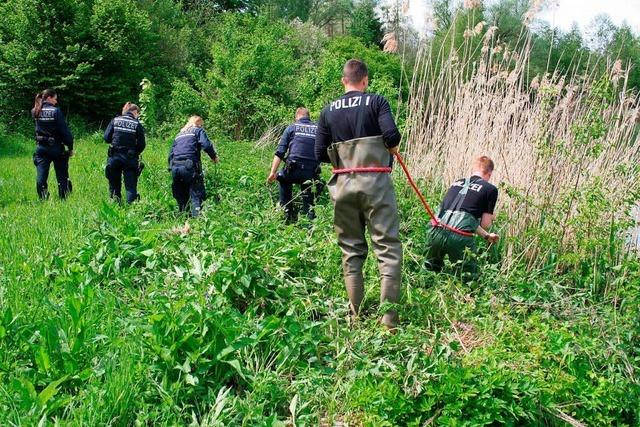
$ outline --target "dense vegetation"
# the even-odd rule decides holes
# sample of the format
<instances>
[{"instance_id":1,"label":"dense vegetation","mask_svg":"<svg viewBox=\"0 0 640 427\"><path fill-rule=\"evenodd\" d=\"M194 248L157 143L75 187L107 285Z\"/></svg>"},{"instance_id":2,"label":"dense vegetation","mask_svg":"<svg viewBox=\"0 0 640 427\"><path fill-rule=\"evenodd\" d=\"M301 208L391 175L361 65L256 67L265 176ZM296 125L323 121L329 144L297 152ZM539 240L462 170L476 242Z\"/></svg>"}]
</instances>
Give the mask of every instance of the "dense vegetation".
<instances>
[{"instance_id":1,"label":"dense vegetation","mask_svg":"<svg viewBox=\"0 0 640 427\"><path fill-rule=\"evenodd\" d=\"M0 423L34 424L43 419L76 425L127 424L280 425L287 420L298 425L331 425L340 421L353 425L421 425L432 417L444 425L527 424L554 424L562 413L592 425L614 424L635 425L639 422L637 370L640 353L637 309L640 299L639 263L631 259L622 266L606 297L588 287L576 289L570 277L542 270L529 272L519 268L506 275L485 258L482 281L463 285L455 275L427 273L422 267L426 220L399 174L396 178L401 203L402 233L407 251L401 329L396 336L385 335L377 322L378 288L375 262L368 260L365 313L361 321L349 325L340 268L340 255L333 236L331 206L324 197L314 227L284 226L275 206L275 188L265 188L263 181L272 151L257 149L252 143L228 142L218 144L223 162L206 170L210 196L203 217L186 225L171 197L164 162L167 144L154 139L145 158L148 164L141 181L142 202L126 209L107 202L106 182L101 173L104 145L96 134L82 139L71 169L77 188L68 202L38 203L33 195L33 171L28 167L32 141L20 138L2 139L0 203L3 207L1 231L0 262L2 266L0 342Z\"/></svg>"},{"instance_id":2,"label":"dense vegetation","mask_svg":"<svg viewBox=\"0 0 640 427\"><path fill-rule=\"evenodd\" d=\"M423 43L407 25L399 2L382 3L382 20L374 13L378 3L373 0L352 1L344 0L297 1L264 0L250 1L196 1L54 0L45 2L32 0L8 0L0 5L0 94L1 122L12 123L21 118L25 119L36 91L49 85L59 90L64 111L74 120L103 123L114 115L125 100L138 100L143 79L148 82L144 101L150 105L146 120L150 128L167 121L182 121L185 115L197 112L216 122L216 132L222 135L251 137L290 119L290 110L301 104L309 105L315 114L339 88L339 64L351 56L365 58L373 71L371 89L390 95L405 91L414 56ZM617 27L604 17L594 24L589 41L584 40L578 29L566 34L539 24L534 26L534 53L531 61L530 78L557 69L560 75L583 71L588 63L599 62L605 68L608 59L619 57L624 64L637 62L640 55L640 38L627 27ZM469 11L453 0L434 1L433 31L427 41L437 49L460 49L467 28L486 21L485 28L495 25L499 42L514 51L522 41L522 20L530 7L527 0L501 0ZM389 31L400 55L383 54L379 48L383 31ZM632 67L629 79L629 87L640 88L640 68ZM402 76L401 58L406 62Z\"/></svg>"},{"instance_id":3,"label":"dense vegetation","mask_svg":"<svg viewBox=\"0 0 640 427\"><path fill-rule=\"evenodd\" d=\"M421 42L407 26L401 3L393 2L377 17L375 0L243 1L8 0L0 3L0 212L0 312L0 425L374 425L612 425L640 425L640 261L625 249L626 210L640 195L633 184L617 204L630 176L638 176L637 128L640 40L628 27L617 28L602 17L594 27L588 44L576 30L566 35L531 22L529 1L502 0L484 8L479 1L434 1L434 30ZM481 251L482 278L464 284L451 268L439 275L423 269L427 219L399 173L395 172L406 257L399 333L387 335L379 325L377 268L372 258L366 263L367 289L362 319L349 321L330 204L323 195L315 222L285 226L276 207L277 190L263 184L274 148L269 144L298 105L307 105L315 118L327 100L340 93L340 66L350 57L363 57L371 69L371 90L387 95L407 136L402 146L430 201L437 205L449 174L459 174L469 159L450 155L455 143L484 152L505 153L515 173L500 179L502 204L498 220L501 243ZM75 192L68 201L36 202L29 110L36 90L53 85L79 139L70 170ZM222 164L205 166L209 196L203 216L195 222L177 214L165 162L170 140L188 115L200 113L219 147ZM150 139L140 186L142 200L129 208L110 203L103 171L106 151L99 129L128 99L140 102ZM551 164L534 182L529 169ZM617 76L609 72L614 58L621 58ZM556 178L576 175L567 189ZM487 114L487 99L497 112ZM570 92L574 80L584 86Z\"/></svg>"}]
</instances>

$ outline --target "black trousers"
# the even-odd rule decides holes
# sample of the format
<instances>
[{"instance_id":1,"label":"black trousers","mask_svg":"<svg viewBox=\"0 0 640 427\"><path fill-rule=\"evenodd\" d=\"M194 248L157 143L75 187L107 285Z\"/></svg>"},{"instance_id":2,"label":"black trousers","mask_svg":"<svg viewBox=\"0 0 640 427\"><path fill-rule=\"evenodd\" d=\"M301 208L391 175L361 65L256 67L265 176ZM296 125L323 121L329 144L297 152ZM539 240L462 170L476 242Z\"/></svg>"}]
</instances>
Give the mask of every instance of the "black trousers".
<instances>
[{"instance_id":1,"label":"black trousers","mask_svg":"<svg viewBox=\"0 0 640 427\"><path fill-rule=\"evenodd\" d=\"M124 182L127 198L126 196L127 203L131 203L140 198L137 191L138 175L138 155L131 156L126 153L114 153L107 161L107 165L105 169L105 175L109 182L109 190L111 198L117 201L121 200L121 193L122 181L124 178Z\"/></svg>"},{"instance_id":2,"label":"black trousers","mask_svg":"<svg viewBox=\"0 0 640 427\"><path fill-rule=\"evenodd\" d=\"M193 217L197 217L200 213L202 207L202 203L206 197L206 192L200 164L196 162L192 162L190 168L188 165L176 163L172 167L172 190L173 196L177 201L180 212L186 211L190 199L191 201L191 213Z\"/></svg>"},{"instance_id":3,"label":"black trousers","mask_svg":"<svg viewBox=\"0 0 640 427\"><path fill-rule=\"evenodd\" d=\"M62 144L56 143L52 145L44 145L38 144L33 157L33 161L37 171L36 185L39 198L43 200L49 198L48 185L48 180L51 162L53 163L58 185L58 191L60 199L65 199L70 192L69 177L68 166L69 168L69 157Z\"/></svg>"},{"instance_id":4,"label":"black trousers","mask_svg":"<svg viewBox=\"0 0 640 427\"><path fill-rule=\"evenodd\" d=\"M297 217L297 212L294 204L292 201L294 184L300 185L303 213L307 215L309 219L316 218L313 207L315 203L315 194L320 192L321 186L319 179L319 168L313 164L306 164L290 163L278 173L277 178L280 185L280 204L284 209L288 220L295 220Z\"/></svg>"}]
</instances>

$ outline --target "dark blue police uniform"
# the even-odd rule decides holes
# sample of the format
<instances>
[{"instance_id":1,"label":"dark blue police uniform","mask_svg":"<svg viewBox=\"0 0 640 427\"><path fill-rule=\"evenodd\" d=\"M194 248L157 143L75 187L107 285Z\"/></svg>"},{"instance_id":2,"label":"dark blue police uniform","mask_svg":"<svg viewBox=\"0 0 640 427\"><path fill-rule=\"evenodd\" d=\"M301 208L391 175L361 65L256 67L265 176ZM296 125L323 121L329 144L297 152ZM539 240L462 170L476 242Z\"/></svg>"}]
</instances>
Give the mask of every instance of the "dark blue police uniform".
<instances>
[{"instance_id":1,"label":"dark blue police uniform","mask_svg":"<svg viewBox=\"0 0 640 427\"><path fill-rule=\"evenodd\" d=\"M317 125L308 118L303 118L286 128L282 136L275 155L284 160L286 165L277 175L277 179L280 185L280 205L284 207L288 220L295 220L297 214L292 202L292 192L294 184L299 184L301 188L301 196L303 204L303 212L312 220L315 216L313 209L315 194L320 187L314 188L314 182L319 183L320 166L315 156L314 149Z\"/></svg>"},{"instance_id":2,"label":"dark blue police uniform","mask_svg":"<svg viewBox=\"0 0 640 427\"><path fill-rule=\"evenodd\" d=\"M117 201L121 201L121 186L123 177L127 196L127 202L131 203L139 198L137 191L137 184L139 173L139 156L144 150L146 145L145 140L144 128L132 113L126 113L111 120L104 134L104 140L110 144L105 175L109 182L110 196Z\"/></svg>"},{"instance_id":3,"label":"dark blue police uniform","mask_svg":"<svg viewBox=\"0 0 640 427\"><path fill-rule=\"evenodd\" d=\"M194 126L179 132L172 145L168 158L169 167L172 173L172 193L178 204L180 212L186 211L189 200L191 198L192 210L192 216L197 217L200 212L206 194L201 162L201 150L205 151L211 159L217 159L217 154L204 129Z\"/></svg>"},{"instance_id":4,"label":"dark blue police uniform","mask_svg":"<svg viewBox=\"0 0 640 427\"><path fill-rule=\"evenodd\" d=\"M33 109L32 114L35 120L36 138L37 146L33 156L33 162L37 169L37 192L40 199L46 199L49 195L47 182L51 163L53 162L60 198L64 199L71 191L68 169L69 161L69 151L73 150L73 137L66 123L62 112L59 108L48 102L43 102L39 117L35 117ZM68 151L64 150L66 145Z\"/></svg>"}]
</instances>

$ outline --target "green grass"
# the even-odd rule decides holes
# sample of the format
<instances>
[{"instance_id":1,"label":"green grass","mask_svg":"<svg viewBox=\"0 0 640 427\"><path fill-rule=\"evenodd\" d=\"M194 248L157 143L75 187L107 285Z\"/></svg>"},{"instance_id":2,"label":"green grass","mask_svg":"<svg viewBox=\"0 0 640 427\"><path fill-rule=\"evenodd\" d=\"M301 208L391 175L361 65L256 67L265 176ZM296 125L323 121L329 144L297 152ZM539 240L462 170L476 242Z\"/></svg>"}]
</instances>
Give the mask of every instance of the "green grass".
<instances>
[{"instance_id":1,"label":"green grass","mask_svg":"<svg viewBox=\"0 0 640 427\"><path fill-rule=\"evenodd\" d=\"M499 248L481 260L484 274L478 283L463 284L455 275L430 273L421 269L427 219L400 175L395 175L401 209L403 239L406 251L400 329L396 336L386 335L379 325L377 269L371 256L366 266L367 290L363 318L354 324L347 322L347 306L341 278L340 257L331 225L332 210L326 196L321 199L315 223L284 226L276 206L277 188L264 185L272 151L256 149L252 143L231 141L218 144L223 163L204 167L210 196L201 219L189 220L190 232L183 236L171 230L186 224L170 194L170 178L165 165L168 141L152 140L143 156L147 165L140 183L141 203L122 208L108 201L104 167L106 148L98 134L81 138L70 167L75 192L66 202L35 200L35 169L31 162L32 141L16 136L0 138L0 409L1 425L33 425L40 421L65 425L285 425L330 425L339 421L354 425L421 425L432 419L436 425L562 425L561 413L590 425L639 425L640 285L638 262L631 259L621 265L606 297L577 286L574 275L555 275L549 271L499 273Z\"/></svg>"}]
</instances>

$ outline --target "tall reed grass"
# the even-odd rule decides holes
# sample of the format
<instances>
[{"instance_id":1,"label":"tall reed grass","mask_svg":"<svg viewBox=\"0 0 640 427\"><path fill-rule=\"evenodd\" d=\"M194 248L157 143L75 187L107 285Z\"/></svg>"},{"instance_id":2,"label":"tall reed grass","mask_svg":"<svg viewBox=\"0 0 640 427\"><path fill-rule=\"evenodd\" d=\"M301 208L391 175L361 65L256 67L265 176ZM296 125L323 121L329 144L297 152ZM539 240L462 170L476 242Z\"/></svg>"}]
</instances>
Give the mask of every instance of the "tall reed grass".
<instances>
[{"instance_id":1,"label":"tall reed grass","mask_svg":"<svg viewBox=\"0 0 640 427\"><path fill-rule=\"evenodd\" d=\"M528 71L533 39L525 25L517 47L513 51L495 38L496 28L470 22L462 42L451 37L450 44L441 47L425 46L418 54L407 100L406 149L411 166L417 177L425 179L428 184L439 183L445 185L468 173L471 159L479 155L490 155L497 165L493 178L501 190L498 209L506 214L506 219L497 223L503 238L504 268L508 270L523 260L530 268L552 265L558 268L576 267L592 259L610 266L625 254L622 247L631 224L631 210L639 199L640 158L639 129L640 107L638 95L627 88L629 65L613 60L608 64L597 63L591 58L577 58L587 71L563 76L551 67L545 75L533 76Z\"/></svg>"}]
</instances>

